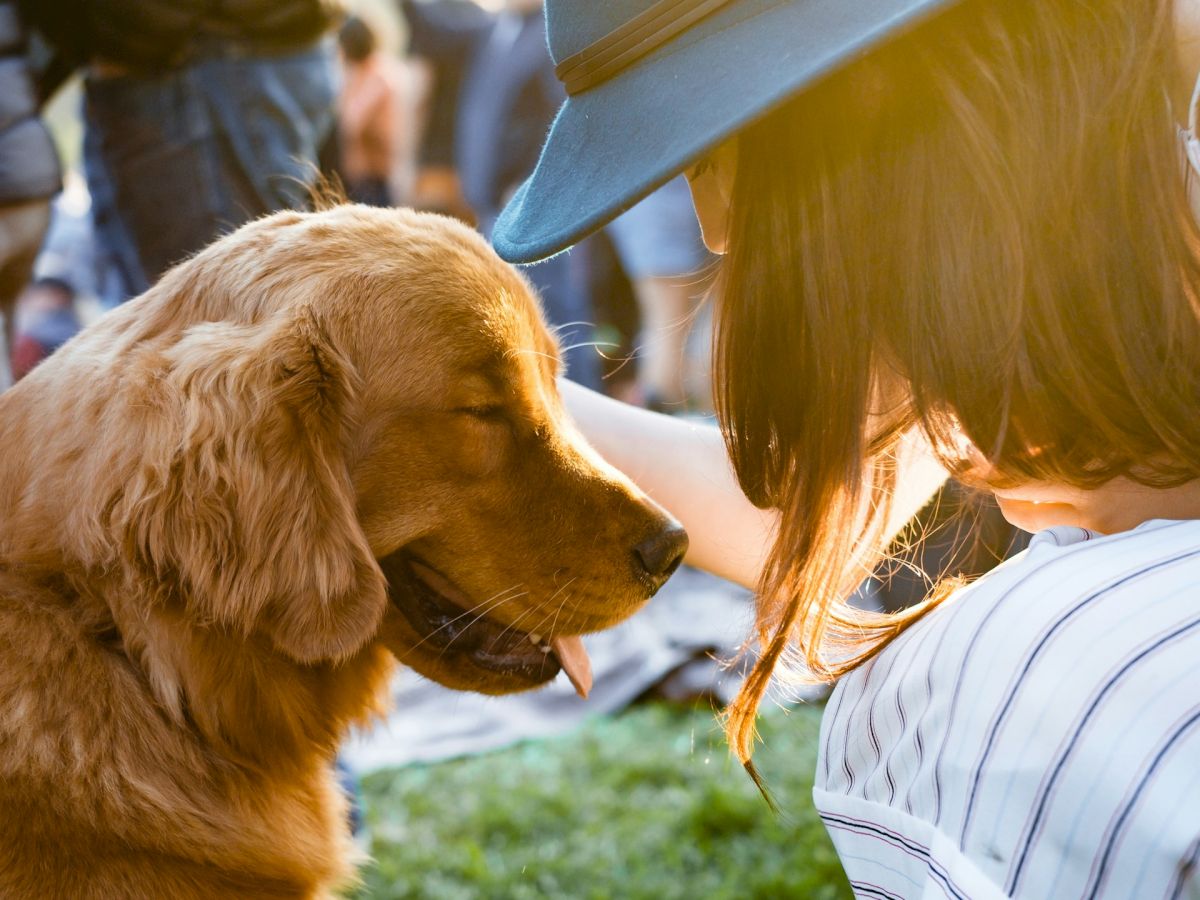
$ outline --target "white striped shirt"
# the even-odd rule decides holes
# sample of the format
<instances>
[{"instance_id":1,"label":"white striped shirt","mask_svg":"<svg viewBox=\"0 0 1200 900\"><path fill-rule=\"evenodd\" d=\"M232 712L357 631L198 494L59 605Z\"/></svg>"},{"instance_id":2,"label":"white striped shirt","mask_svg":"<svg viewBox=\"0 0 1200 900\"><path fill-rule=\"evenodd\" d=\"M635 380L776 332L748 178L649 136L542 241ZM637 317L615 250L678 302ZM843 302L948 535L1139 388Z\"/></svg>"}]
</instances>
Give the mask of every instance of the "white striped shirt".
<instances>
[{"instance_id":1,"label":"white striped shirt","mask_svg":"<svg viewBox=\"0 0 1200 900\"><path fill-rule=\"evenodd\" d=\"M1027 550L958 594L909 630L868 664L842 679L825 712L814 797L856 893L861 898L1019 898L1165 900L1200 897L1200 521L1155 520L1120 534L1101 536L1077 528L1057 527L1037 535Z\"/></svg>"}]
</instances>

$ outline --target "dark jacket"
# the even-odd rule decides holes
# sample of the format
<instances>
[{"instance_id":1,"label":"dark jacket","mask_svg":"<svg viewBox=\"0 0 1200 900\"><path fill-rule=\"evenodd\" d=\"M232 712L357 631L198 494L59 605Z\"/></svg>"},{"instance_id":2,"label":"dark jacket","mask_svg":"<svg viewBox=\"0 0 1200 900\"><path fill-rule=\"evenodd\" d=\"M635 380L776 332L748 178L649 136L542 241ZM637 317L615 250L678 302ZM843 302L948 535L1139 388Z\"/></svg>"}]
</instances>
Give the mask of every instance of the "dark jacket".
<instances>
[{"instance_id":1,"label":"dark jacket","mask_svg":"<svg viewBox=\"0 0 1200 900\"><path fill-rule=\"evenodd\" d=\"M186 63L196 50L198 38L225 38L247 44L252 50L267 53L289 51L312 42L330 28L341 10L337 0L20 0L24 13L57 50L80 64L98 58L142 71L166 70Z\"/></svg>"},{"instance_id":2,"label":"dark jacket","mask_svg":"<svg viewBox=\"0 0 1200 900\"><path fill-rule=\"evenodd\" d=\"M425 126L420 149L420 163L424 166L455 166L455 134L458 105L464 78L481 43L486 40L495 19L471 0L401 0L400 8L409 30L409 53L426 61L433 69L433 95L427 104L429 119Z\"/></svg>"},{"instance_id":3,"label":"dark jacket","mask_svg":"<svg viewBox=\"0 0 1200 900\"><path fill-rule=\"evenodd\" d=\"M26 52L25 34L16 4L10 0L0 0L0 205L47 198L57 192L60 186L60 168L55 148L46 129L38 117L38 107L31 68Z\"/></svg>"},{"instance_id":4,"label":"dark jacket","mask_svg":"<svg viewBox=\"0 0 1200 900\"><path fill-rule=\"evenodd\" d=\"M554 73L554 65L547 48L545 24L541 10L524 13L500 13L479 43L460 95L456 139L456 159L464 197L484 222L495 218L504 202L535 167L546 133L566 94Z\"/></svg>"}]
</instances>

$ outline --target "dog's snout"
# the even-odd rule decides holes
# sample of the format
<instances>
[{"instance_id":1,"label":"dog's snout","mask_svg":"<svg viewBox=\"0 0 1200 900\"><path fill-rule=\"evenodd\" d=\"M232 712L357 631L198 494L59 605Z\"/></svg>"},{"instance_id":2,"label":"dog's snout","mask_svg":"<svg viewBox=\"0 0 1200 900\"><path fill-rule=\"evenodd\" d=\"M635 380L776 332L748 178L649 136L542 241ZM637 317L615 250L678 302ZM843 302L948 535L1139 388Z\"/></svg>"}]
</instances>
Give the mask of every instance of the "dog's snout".
<instances>
[{"instance_id":1,"label":"dog's snout","mask_svg":"<svg viewBox=\"0 0 1200 900\"><path fill-rule=\"evenodd\" d=\"M649 537L636 545L634 549L635 562L645 574L657 582L665 582L681 563L688 547L688 536L683 526L671 519L665 526Z\"/></svg>"}]
</instances>

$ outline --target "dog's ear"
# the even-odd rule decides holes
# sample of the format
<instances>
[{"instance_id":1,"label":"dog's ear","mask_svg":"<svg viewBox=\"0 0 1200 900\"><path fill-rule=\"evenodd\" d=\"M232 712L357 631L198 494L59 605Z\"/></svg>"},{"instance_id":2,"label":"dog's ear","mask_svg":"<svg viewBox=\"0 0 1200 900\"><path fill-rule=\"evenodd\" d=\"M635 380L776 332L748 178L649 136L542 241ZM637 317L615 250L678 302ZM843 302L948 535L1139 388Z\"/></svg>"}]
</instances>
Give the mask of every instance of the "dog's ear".
<instances>
[{"instance_id":1,"label":"dog's ear","mask_svg":"<svg viewBox=\"0 0 1200 900\"><path fill-rule=\"evenodd\" d=\"M189 329L177 342L142 365L142 389L153 410L147 422L145 464L125 495L126 546L160 579L175 582L190 614L205 625L267 636L281 652L304 664L344 659L372 639L387 603L386 583L358 522L347 456L358 392L357 373L332 345L310 309L291 310L260 326L210 322Z\"/></svg>"}]
</instances>

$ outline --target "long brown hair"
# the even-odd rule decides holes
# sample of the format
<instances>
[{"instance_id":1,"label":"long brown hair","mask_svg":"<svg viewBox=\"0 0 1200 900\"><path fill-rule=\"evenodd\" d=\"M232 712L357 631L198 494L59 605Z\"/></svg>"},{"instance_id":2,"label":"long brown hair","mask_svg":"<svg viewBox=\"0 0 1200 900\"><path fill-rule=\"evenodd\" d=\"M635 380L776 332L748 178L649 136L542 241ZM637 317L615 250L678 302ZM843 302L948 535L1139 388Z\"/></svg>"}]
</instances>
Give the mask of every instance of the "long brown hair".
<instances>
[{"instance_id":1,"label":"long brown hair","mask_svg":"<svg viewBox=\"0 0 1200 900\"><path fill-rule=\"evenodd\" d=\"M726 720L732 746L745 763L751 758L755 714L778 662L789 662L807 679L830 680L863 663L937 604L938 597L890 617L850 608L844 600L884 551L883 521L897 476L894 452L901 434L915 424L951 470L962 467L962 436L986 457L998 478L1016 483L1035 479L1093 488L1121 475L1151 486L1173 486L1200 476L1200 329L1197 318L1200 265L1167 93L1177 73L1172 0L969 0L794 99L740 134L727 254L718 291L717 408L735 470L752 502L781 511L779 536L761 579L757 626L761 654Z\"/></svg>"}]
</instances>

